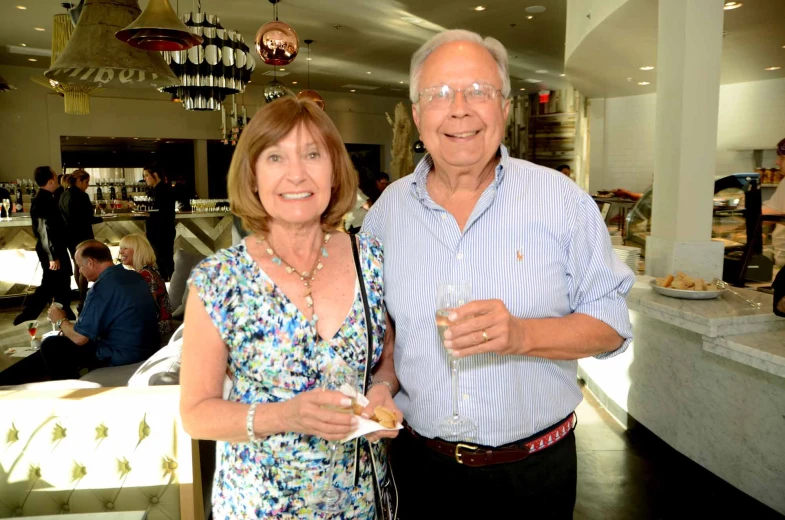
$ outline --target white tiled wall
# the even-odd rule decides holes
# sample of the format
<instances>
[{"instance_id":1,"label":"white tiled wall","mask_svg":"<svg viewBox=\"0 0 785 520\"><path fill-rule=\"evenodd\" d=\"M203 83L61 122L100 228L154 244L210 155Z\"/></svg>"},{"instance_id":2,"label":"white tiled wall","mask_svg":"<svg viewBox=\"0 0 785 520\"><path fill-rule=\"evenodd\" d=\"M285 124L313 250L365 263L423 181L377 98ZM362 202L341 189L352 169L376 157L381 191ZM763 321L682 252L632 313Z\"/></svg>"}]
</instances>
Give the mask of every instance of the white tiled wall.
<instances>
[{"instance_id":1,"label":"white tiled wall","mask_svg":"<svg viewBox=\"0 0 785 520\"><path fill-rule=\"evenodd\" d=\"M656 94L604 99L604 111L591 110L591 123L592 133L596 128L602 135L602 147L594 144L599 136L592 134L592 154L597 149L603 157L591 159L591 190L621 187L635 191L642 191L651 184L653 174L654 132L656 116ZM773 166L775 156L773 149L779 140L785 137L785 79L763 81L721 86L718 126L718 151L716 159L716 170L718 175L752 170L755 166L752 149L767 149L763 155L763 166ZM596 103L600 108L603 103Z\"/></svg>"}]
</instances>

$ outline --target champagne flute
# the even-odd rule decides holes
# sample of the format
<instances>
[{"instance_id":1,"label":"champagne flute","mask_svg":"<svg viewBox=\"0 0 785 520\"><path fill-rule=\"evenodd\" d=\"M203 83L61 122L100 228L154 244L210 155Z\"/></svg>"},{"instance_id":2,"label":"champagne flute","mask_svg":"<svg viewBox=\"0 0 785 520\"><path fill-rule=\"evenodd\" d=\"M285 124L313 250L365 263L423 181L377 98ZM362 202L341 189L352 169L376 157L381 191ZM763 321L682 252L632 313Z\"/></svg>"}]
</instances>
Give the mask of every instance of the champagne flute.
<instances>
[{"instance_id":1,"label":"champagne flute","mask_svg":"<svg viewBox=\"0 0 785 520\"><path fill-rule=\"evenodd\" d=\"M7 220L11 220L11 216L10 212L11 204L10 199L2 199L2 204L5 210Z\"/></svg>"},{"instance_id":2,"label":"champagne flute","mask_svg":"<svg viewBox=\"0 0 785 520\"><path fill-rule=\"evenodd\" d=\"M338 442L329 442L330 460L328 474L328 480L307 499L308 504L314 509L321 512L335 514L345 510L348 497L347 492L333 485ZM350 388L356 395L358 384L357 374L347 367L343 369L335 369L324 374L323 378L322 389L327 390L340 391L343 387L346 391ZM348 408L325 405L324 408L344 413L352 414L355 398L351 397L352 403Z\"/></svg>"},{"instance_id":3,"label":"champagne flute","mask_svg":"<svg viewBox=\"0 0 785 520\"><path fill-rule=\"evenodd\" d=\"M452 398L452 414L440 421L437 425L437 435L445 440L452 441L469 440L477 432L477 424L473 419L459 414L458 406L459 398L458 359L450 355L450 363ZM437 298L436 325L440 341L444 344L444 334L447 328L452 324L448 318L453 309L457 308L471 301L471 283L467 281L461 281L454 283L438 283L437 288Z\"/></svg>"}]
</instances>

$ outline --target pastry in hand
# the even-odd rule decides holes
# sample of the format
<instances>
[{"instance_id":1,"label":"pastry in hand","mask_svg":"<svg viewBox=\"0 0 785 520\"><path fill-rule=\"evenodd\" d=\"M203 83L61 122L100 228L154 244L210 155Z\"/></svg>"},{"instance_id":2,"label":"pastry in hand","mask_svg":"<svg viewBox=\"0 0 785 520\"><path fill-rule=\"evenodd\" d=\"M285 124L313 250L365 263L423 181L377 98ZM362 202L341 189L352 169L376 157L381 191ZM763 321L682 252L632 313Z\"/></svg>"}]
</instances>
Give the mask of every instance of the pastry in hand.
<instances>
[{"instance_id":1,"label":"pastry in hand","mask_svg":"<svg viewBox=\"0 0 785 520\"><path fill-rule=\"evenodd\" d=\"M370 418L374 420L386 428L395 428L397 423L396 418L396 414L391 410L382 406L377 406L374 410L374 416Z\"/></svg>"}]
</instances>

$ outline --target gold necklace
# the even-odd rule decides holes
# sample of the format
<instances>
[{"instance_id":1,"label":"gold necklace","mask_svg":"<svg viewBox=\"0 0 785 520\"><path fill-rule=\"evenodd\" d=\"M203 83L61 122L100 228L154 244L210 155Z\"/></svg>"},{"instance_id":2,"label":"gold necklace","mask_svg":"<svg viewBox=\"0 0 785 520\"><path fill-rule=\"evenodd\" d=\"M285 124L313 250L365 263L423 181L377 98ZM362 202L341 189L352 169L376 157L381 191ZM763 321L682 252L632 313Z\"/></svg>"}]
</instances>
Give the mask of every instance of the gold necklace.
<instances>
[{"instance_id":1,"label":"gold necklace","mask_svg":"<svg viewBox=\"0 0 785 520\"><path fill-rule=\"evenodd\" d=\"M299 272L292 266L275 253L266 237L263 236L255 241L260 245L266 244L265 248L267 253L272 257L271 259L274 264L279 266L283 266L286 273L299 275L306 289L305 300L308 308L313 308L312 287L312 283L317 272L323 269L323 265L321 261L320 256L327 259L328 255L326 247L331 237L330 233L326 233L323 240L323 244L320 250L320 255L317 254L317 258L313 267L308 271ZM312 321L319 320L315 313Z\"/></svg>"}]
</instances>

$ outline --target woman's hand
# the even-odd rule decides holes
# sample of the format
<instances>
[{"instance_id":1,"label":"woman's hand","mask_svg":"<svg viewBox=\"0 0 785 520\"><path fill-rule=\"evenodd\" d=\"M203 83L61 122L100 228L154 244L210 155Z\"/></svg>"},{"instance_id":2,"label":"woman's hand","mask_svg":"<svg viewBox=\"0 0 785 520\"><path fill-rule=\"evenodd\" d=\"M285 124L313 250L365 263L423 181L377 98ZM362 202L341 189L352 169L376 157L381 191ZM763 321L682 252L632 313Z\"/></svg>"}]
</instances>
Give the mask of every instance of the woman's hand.
<instances>
[{"instance_id":1,"label":"woman's hand","mask_svg":"<svg viewBox=\"0 0 785 520\"><path fill-rule=\"evenodd\" d=\"M358 422L351 411L351 399L336 391L318 389L302 393L284 403L284 431L294 432L321 437L329 441L338 441L346 437L357 428ZM347 408L349 413L341 412L325 407Z\"/></svg>"},{"instance_id":2,"label":"woman's hand","mask_svg":"<svg viewBox=\"0 0 785 520\"><path fill-rule=\"evenodd\" d=\"M362 411L362 416L366 418L373 416L375 407L382 406L395 412L397 422L402 422L403 418L402 414L395 404L389 388L384 384L375 384L368 392L366 396L369 401L369 405ZM398 430L381 430L367 434L365 437L371 442L376 442L383 438L395 438L398 434Z\"/></svg>"}]
</instances>

